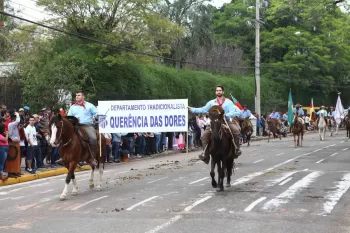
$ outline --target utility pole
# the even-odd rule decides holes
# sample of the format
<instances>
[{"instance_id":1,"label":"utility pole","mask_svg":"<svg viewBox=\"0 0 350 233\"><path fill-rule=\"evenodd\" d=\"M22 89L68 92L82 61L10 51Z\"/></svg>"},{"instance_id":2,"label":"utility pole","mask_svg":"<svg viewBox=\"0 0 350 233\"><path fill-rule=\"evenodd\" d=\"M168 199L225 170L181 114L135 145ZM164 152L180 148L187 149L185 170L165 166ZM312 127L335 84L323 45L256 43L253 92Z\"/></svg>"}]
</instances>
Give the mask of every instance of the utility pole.
<instances>
[{"instance_id":1,"label":"utility pole","mask_svg":"<svg viewBox=\"0 0 350 233\"><path fill-rule=\"evenodd\" d=\"M255 110L256 114L261 115L261 111L260 86L260 0L256 0L256 11L255 30L256 35L255 42L255 73L256 91L255 95L256 93L255 99L256 101L255 106Z\"/></svg>"},{"instance_id":2,"label":"utility pole","mask_svg":"<svg viewBox=\"0 0 350 233\"><path fill-rule=\"evenodd\" d=\"M1 15L0 16L0 28L1 30L4 26L4 22L3 17L5 16ZM2 11L3 13L4 9L4 0L0 0L0 11Z\"/></svg>"}]
</instances>

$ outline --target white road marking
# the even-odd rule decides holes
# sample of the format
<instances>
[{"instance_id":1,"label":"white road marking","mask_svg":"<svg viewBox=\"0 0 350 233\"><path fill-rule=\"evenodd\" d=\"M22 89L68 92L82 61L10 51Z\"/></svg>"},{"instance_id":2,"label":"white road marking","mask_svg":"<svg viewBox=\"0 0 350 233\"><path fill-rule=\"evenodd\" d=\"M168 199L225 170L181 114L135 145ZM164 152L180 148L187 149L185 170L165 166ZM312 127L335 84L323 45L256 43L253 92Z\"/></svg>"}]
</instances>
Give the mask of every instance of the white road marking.
<instances>
[{"instance_id":1,"label":"white road marking","mask_svg":"<svg viewBox=\"0 0 350 233\"><path fill-rule=\"evenodd\" d=\"M274 149L270 151L275 151L279 149Z\"/></svg>"},{"instance_id":2,"label":"white road marking","mask_svg":"<svg viewBox=\"0 0 350 233\"><path fill-rule=\"evenodd\" d=\"M345 194L350 187L350 173L348 173L343 176L342 180L335 182L335 186L331 189L333 191L329 191L326 197L324 198L327 200L324 204L322 213L317 215L323 215L330 214L335 206L343 195Z\"/></svg>"},{"instance_id":3,"label":"white road marking","mask_svg":"<svg viewBox=\"0 0 350 233\"><path fill-rule=\"evenodd\" d=\"M318 149L312 152L317 152L323 149L321 148L319 149Z\"/></svg>"},{"instance_id":4,"label":"white road marking","mask_svg":"<svg viewBox=\"0 0 350 233\"><path fill-rule=\"evenodd\" d=\"M207 196L195 202L191 205L185 208L184 211L188 212L189 211L195 207L196 206L211 198L212 196L210 195L208 196Z\"/></svg>"},{"instance_id":5,"label":"white road marking","mask_svg":"<svg viewBox=\"0 0 350 233\"><path fill-rule=\"evenodd\" d=\"M138 206L139 206L154 199L160 197L158 196L155 196L151 197L140 202L135 204L125 210L131 210Z\"/></svg>"},{"instance_id":6,"label":"white road marking","mask_svg":"<svg viewBox=\"0 0 350 233\"><path fill-rule=\"evenodd\" d=\"M150 184L167 178L169 177L164 177L162 178L161 178L148 182L148 184Z\"/></svg>"},{"instance_id":7,"label":"white road marking","mask_svg":"<svg viewBox=\"0 0 350 233\"><path fill-rule=\"evenodd\" d=\"M339 142L342 143L344 143L344 141Z\"/></svg>"},{"instance_id":8,"label":"white road marking","mask_svg":"<svg viewBox=\"0 0 350 233\"><path fill-rule=\"evenodd\" d=\"M257 153L253 154L249 156L254 156L259 154Z\"/></svg>"},{"instance_id":9,"label":"white road marking","mask_svg":"<svg viewBox=\"0 0 350 233\"><path fill-rule=\"evenodd\" d=\"M278 156L283 155L285 153L280 153L275 156Z\"/></svg>"},{"instance_id":10,"label":"white road marking","mask_svg":"<svg viewBox=\"0 0 350 233\"><path fill-rule=\"evenodd\" d=\"M320 163L324 161L326 159L322 159L318 161L315 163Z\"/></svg>"},{"instance_id":11,"label":"white road marking","mask_svg":"<svg viewBox=\"0 0 350 233\"><path fill-rule=\"evenodd\" d=\"M337 153L333 153L333 154L329 156L333 157L335 155L339 154Z\"/></svg>"},{"instance_id":12,"label":"white road marking","mask_svg":"<svg viewBox=\"0 0 350 233\"><path fill-rule=\"evenodd\" d=\"M314 146L314 144L312 145L310 145L310 147Z\"/></svg>"},{"instance_id":13,"label":"white road marking","mask_svg":"<svg viewBox=\"0 0 350 233\"><path fill-rule=\"evenodd\" d=\"M310 169L305 168L307 169L302 170L304 171L308 171Z\"/></svg>"},{"instance_id":14,"label":"white road marking","mask_svg":"<svg viewBox=\"0 0 350 233\"><path fill-rule=\"evenodd\" d=\"M76 210L89 204L96 201L109 197L107 196L104 196L94 199L82 204L75 207L70 210Z\"/></svg>"},{"instance_id":15,"label":"white road marking","mask_svg":"<svg viewBox=\"0 0 350 233\"><path fill-rule=\"evenodd\" d=\"M311 184L318 177L323 173L318 171L317 171L309 174L289 187L287 190L268 202L263 206L263 210L272 211L276 209L279 205L288 203L289 200L294 198L297 193Z\"/></svg>"},{"instance_id":16,"label":"white road marking","mask_svg":"<svg viewBox=\"0 0 350 233\"><path fill-rule=\"evenodd\" d=\"M336 145L337 144L333 144L328 147L332 147Z\"/></svg>"},{"instance_id":17,"label":"white road marking","mask_svg":"<svg viewBox=\"0 0 350 233\"><path fill-rule=\"evenodd\" d=\"M266 197L262 197L258 199L249 205L244 211L247 212L251 211L255 206L266 199Z\"/></svg>"},{"instance_id":18,"label":"white road marking","mask_svg":"<svg viewBox=\"0 0 350 233\"><path fill-rule=\"evenodd\" d=\"M258 163L264 160L265 159L263 159L259 160L252 163Z\"/></svg>"},{"instance_id":19,"label":"white road marking","mask_svg":"<svg viewBox=\"0 0 350 233\"><path fill-rule=\"evenodd\" d=\"M289 177L289 178L285 180L279 184L281 186L285 184L291 180L293 179L293 177Z\"/></svg>"},{"instance_id":20,"label":"white road marking","mask_svg":"<svg viewBox=\"0 0 350 233\"><path fill-rule=\"evenodd\" d=\"M170 219L170 220L163 224L158 226L157 227L146 232L147 233L155 233L161 230L162 230L167 227L173 223L174 223L181 219L183 217L180 215L176 215L176 216Z\"/></svg>"},{"instance_id":21,"label":"white road marking","mask_svg":"<svg viewBox=\"0 0 350 233\"><path fill-rule=\"evenodd\" d=\"M297 151L303 148L299 148L294 150Z\"/></svg>"},{"instance_id":22,"label":"white road marking","mask_svg":"<svg viewBox=\"0 0 350 233\"><path fill-rule=\"evenodd\" d=\"M204 180L209 179L209 177L206 177L192 182L188 184L191 184L189 185L194 184L200 182Z\"/></svg>"},{"instance_id":23,"label":"white road marking","mask_svg":"<svg viewBox=\"0 0 350 233\"><path fill-rule=\"evenodd\" d=\"M325 142L322 141L319 143L323 144Z\"/></svg>"},{"instance_id":24,"label":"white road marking","mask_svg":"<svg viewBox=\"0 0 350 233\"><path fill-rule=\"evenodd\" d=\"M217 210L218 212L222 212L226 210L226 208L222 208Z\"/></svg>"},{"instance_id":25,"label":"white road marking","mask_svg":"<svg viewBox=\"0 0 350 233\"><path fill-rule=\"evenodd\" d=\"M343 151L349 150L348 149L348 148L344 148Z\"/></svg>"},{"instance_id":26,"label":"white road marking","mask_svg":"<svg viewBox=\"0 0 350 233\"><path fill-rule=\"evenodd\" d=\"M23 206L18 206L15 208L22 210L26 210L33 207L43 203L48 202L52 200L57 198L57 196L53 196L51 197L43 198L43 199L35 203Z\"/></svg>"},{"instance_id":27,"label":"white road marking","mask_svg":"<svg viewBox=\"0 0 350 233\"><path fill-rule=\"evenodd\" d=\"M252 149L251 152L254 151L258 150L256 149Z\"/></svg>"},{"instance_id":28,"label":"white road marking","mask_svg":"<svg viewBox=\"0 0 350 233\"><path fill-rule=\"evenodd\" d=\"M283 181L293 175L299 171L291 171L293 172L288 172L286 173L281 177L274 180L270 180L267 182L267 186L272 187L270 186L274 186L274 185Z\"/></svg>"}]
</instances>

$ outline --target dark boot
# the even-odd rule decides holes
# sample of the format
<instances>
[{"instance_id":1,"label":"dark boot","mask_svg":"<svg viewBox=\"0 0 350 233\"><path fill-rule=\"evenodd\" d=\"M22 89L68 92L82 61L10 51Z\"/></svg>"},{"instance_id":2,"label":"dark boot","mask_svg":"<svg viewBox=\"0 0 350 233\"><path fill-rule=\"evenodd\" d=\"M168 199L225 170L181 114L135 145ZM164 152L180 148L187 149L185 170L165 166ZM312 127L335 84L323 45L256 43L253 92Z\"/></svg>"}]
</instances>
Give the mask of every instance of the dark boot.
<instances>
[{"instance_id":1,"label":"dark boot","mask_svg":"<svg viewBox=\"0 0 350 233\"><path fill-rule=\"evenodd\" d=\"M207 147L205 151L204 150L204 155L203 157L203 153L199 155L199 159L201 160L206 164L208 164L210 160L210 155L209 150Z\"/></svg>"},{"instance_id":2,"label":"dark boot","mask_svg":"<svg viewBox=\"0 0 350 233\"><path fill-rule=\"evenodd\" d=\"M239 157L242 153L240 149L240 145L239 140L240 142L239 135L235 136L235 137L234 141L233 141L236 147L235 154L234 159L235 157L235 159Z\"/></svg>"},{"instance_id":3,"label":"dark boot","mask_svg":"<svg viewBox=\"0 0 350 233\"><path fill-rule=\"evenodd\" d=\"M97 155L97 145L91 144L89 145L90 149L89 158L88 160L91 167L95 167L97 166L97 162L95 158L98 158L96 157Z\"/></svg>"}]
</instances>

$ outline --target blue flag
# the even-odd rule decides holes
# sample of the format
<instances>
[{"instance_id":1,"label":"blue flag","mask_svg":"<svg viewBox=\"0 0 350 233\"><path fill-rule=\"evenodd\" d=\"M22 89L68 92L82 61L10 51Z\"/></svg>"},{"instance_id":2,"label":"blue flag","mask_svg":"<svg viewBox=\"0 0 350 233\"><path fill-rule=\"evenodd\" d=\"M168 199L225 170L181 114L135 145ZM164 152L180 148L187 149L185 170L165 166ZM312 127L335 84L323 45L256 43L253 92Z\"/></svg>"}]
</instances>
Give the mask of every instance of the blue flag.
<instances>
[{"instance_id":1,"label":"blue flag","mask_svg":"<svg viewBox=\"0 0 350 233\"><path fill-rule=\"evenodd\" d=\"M291 89L290 89L288 101L288 121L290 125L291 126L292 126L293 118L293 102L292 98Z\"/></svg>"}]
</instances>

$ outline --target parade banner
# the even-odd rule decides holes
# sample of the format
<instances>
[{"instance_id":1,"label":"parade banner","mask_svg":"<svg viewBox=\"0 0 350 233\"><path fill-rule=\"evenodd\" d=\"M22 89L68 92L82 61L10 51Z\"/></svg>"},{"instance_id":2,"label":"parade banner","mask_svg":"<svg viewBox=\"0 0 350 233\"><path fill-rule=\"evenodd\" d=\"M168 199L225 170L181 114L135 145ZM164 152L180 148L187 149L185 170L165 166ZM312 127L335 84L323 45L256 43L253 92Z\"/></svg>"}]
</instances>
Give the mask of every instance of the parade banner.
<instances>
[{"instance_id":1,"label":"parade banner","mask_svg":"<svg viewBox=\"0 0 350 233\"><path fill-rule=\"evenodd\" d=\"M144 100L122 101L99 101L98 104L99 126L99 133L130 133L153 132L188 132L188 99L172 99L170 100Z\"/></svg>"}]
</instances>

